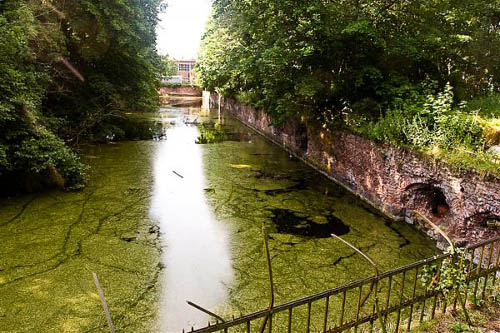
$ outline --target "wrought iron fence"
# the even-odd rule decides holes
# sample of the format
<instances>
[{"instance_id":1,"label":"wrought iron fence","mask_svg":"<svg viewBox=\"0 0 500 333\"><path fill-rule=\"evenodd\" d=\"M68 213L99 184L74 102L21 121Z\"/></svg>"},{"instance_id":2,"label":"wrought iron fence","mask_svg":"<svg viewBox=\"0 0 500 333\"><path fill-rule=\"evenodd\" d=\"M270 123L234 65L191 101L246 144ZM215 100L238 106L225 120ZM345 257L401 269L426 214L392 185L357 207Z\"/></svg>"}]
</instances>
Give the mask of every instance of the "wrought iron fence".
<instances>
[{"instance_id":1,"label":"wrought iron fence","mask_svg":"<svg viewBox=\"0 0 500 333\"><path fill-rule=\"evenodd\" d=\"M500 236L468 247L461 254L443 254L374 276L319 293L223 322L219 321L199 329L191 328L189 332L203 333L216 332L308 332L380 331L395 332L412 328L415 324L435 317L438 312L444 313L461 305L459 299L463 300L464 306L468 302L476 302L487 297L494 289L500 267ZM451 281L452 287L445 290L437 288L442 280L451 276L446 274L445 266L451 267L450 263L462 273L463 279L462 283ZM455 272L455 277L461 275Z\"/></svg>"}]
</instances>

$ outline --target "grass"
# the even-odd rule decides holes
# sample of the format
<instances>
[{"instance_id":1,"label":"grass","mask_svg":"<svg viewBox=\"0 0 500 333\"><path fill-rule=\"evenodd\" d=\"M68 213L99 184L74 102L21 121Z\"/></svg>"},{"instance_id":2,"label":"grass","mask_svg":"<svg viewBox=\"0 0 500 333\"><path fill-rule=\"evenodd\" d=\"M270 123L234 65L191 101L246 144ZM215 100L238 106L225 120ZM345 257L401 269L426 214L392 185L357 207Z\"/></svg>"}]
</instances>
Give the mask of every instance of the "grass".
<instances>
[{"instance_id":1,"label":"grass","mask_svg":"<svg viewBox=\"0 0 500 333\"><path fill-rule=\"evenodd\" d=\"M456 311L449 310L446 315L439 316L432 320L424 322L417 326L411 329L411 333L423 332L432 333L469 333L496 332L500 332L500 286L498 283L490 288L491 295L485 300L480 300L476 306L473 302L468 304L468 313L474 325L470 328L467 324L465 316L462 310L458 308Z\"/></svg>"},{"instance_id":2,"label":"grass","mask_svg":"<svg viewBox=\"0 0 500 333\"><path fill-rule=\"evenodd\" d=\"M423 155L430 158L441 161L450 166L452 170L460 173L473 170L484 177L490 175L500 175L500 164L494 160L494 157L489 153L482 151L473 151L463 147L457 147L456 149L450 150L439 149L438 147L433 147L422 151Z\"/></svg>"},{"instance_id":3,"label":"grass","mask_svg":"<svg viewBox=\"0 0 500 333\"><path fill-rule=\"evenodd\" d=\"M469 313L474 323L474 327L469 327L466 322L462 311L450 312L446 315L438 317L430 321L424 322L411 330L412 333L465 333L498 332L500 329L500 323L499 319L500 311L500 305L497 301L484 303L481 307L469 309Z\"/></svg>"}]
</instances>

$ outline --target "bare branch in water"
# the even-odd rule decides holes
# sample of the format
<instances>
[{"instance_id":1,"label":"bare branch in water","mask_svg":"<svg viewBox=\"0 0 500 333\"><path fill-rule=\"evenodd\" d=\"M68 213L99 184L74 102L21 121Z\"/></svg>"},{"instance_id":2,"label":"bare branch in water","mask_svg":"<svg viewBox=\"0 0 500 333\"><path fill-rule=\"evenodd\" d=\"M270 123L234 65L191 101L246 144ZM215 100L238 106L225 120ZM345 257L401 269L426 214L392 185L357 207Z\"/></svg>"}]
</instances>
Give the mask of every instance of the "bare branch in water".
<instances>
[{"instance_id":1,"label":"bare branch in water","mask_svg":"<svg viewBox=\"0 0 500 333\"><path fill-rule=\"evenodd\" d=\"M172 171L174 174L183 179L184 177L180 174L175 171Z\"/></svg>"}]
</instances>

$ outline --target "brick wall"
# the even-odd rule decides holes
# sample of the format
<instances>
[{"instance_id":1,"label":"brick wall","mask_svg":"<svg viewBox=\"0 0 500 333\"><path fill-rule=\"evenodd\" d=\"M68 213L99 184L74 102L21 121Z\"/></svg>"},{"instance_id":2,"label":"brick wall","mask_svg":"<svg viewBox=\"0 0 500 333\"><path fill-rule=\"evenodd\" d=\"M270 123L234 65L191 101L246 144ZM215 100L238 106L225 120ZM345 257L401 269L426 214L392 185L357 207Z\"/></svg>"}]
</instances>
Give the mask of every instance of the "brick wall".
<instances>
[{"instance_id":1,"label":"brick wall","mask_svg":"<svg viewBox=\"0 0 500 333\"><path fill-rule=\"evenodd\" d=\"M415 210L439 225L452 237L454 241L463 245L492 237L500 234L500 229L488 226L488 222L500 221L500 178L492 176L485 178L474 172L469 172L459 175L442 163L421 157L416 153L396 148L390 145L378 144L346 131L329 131L301 120L290 121L280 126L271 126L271 119L264 111L240 104L234 100L220 97L221 108L228 110L241 121L281 146L394 219L415 223ZM430 229L419 223L420 227L437 240L440 247L445 247L444 240ZM216 93L210 93L210 107L217 107L220 98Z\"/></svg>"}]
</instances>

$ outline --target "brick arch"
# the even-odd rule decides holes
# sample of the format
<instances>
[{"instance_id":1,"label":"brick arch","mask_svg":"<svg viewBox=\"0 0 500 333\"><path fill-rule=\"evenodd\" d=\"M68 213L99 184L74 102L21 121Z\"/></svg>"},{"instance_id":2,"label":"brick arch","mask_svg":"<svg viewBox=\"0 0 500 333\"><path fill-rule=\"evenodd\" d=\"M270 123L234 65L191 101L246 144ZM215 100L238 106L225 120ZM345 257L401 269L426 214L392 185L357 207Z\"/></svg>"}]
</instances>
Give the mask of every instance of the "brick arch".
<instances>
[{"instance_id":1,"label":"brick arch","mask_svg":"<svg viewBox=\"0 0 500 333\"><path fill-rule=\"evenodd\" d=\"M437 186L435 182L430 182L426 183L422 182L420 183L414 183L406 187L401 196L401 203L406 209L417 210L423 213L431 214L436 217L440 218L448 214L450 207L446 197L442 189Z\"/></svg>"}]
</instances>

